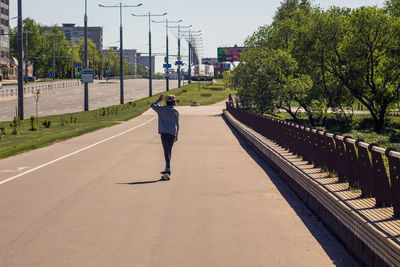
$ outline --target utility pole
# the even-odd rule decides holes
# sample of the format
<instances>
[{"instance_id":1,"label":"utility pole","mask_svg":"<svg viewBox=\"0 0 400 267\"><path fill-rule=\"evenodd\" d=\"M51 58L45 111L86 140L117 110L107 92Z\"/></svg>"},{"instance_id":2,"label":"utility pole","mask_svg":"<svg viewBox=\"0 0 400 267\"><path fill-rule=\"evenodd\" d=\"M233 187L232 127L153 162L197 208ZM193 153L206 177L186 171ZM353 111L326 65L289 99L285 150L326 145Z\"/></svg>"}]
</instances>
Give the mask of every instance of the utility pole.
<instances>
[{"instance_id":1,"label":"utility pole","mask_svg":"<svg viewBox=\"0 0 400 267\"><path fill-rule=\"evenodd\" d=\"M53 82L55 79L56 66L55 55L55 51L56 43L55 45L55 40L54 38L53 45L53 59L52 63L53 77Z\"/></svg>"},{"instance_id":2,"label":"utility pole","mask_svg":"<svg viewBox=\"0 0 400 267\"><path fill-rule=\"evenodd\" d=\"M74 49L72 46L71 53L71 79L74 79Z\"/></svg>"},{"instance_id":3,"label":"utility pole","mask_svg":"<svg viewBox=\"0 0 400 267\"><path fill-rule=\"evenodd\" d=\"M178 61L181 61L181 28L190 28L193 26L191 25L185 26L181 26L179 23L178 26L172 26L168 28L178 28ZM182 75L181 70L181 64L178 64L178 88L182 87L181 86Z\"/></svg>"},{"instance_id":4,"label":"utility pole","mask_svg":"<svg viewBox=\"0 0 400 267\"><path fill-rule=\"evenodd\" d=\"M193 33L200 33L201 31L202 30L196 31L191 31L189 28L188 34L189 32L188 40L187 38L188 44L188 54L189 58L188 75L188 83L191 83L191 67L193 56L192 49L193 51L193 43L192 45L193 39Z\"/></svg>"},{"instance_id":5,"label":"utility pole","mask_svg":"<svg viewBox=\"0 0 400 267\"><path fill-rule=\"evenodd\" d=\"M148 16L149 16L149 49L149 97L153 96L152 95L152 61L151 58L152 60L151 50L152 52L151 45L151 20L150 22L151 17L151 13L149 12Z\"/></svg>"},{"instance_id":6,"label":"utility pole","mask_svg":"<svg viewBox=\"0 0 400 267\"><path fill-rule=\"evenodd\" d=\"M189 33L188 50L188 56L189 56L188 60L189 64L188 69L188 82L190 85L191 81L191 32L189 29Z\"/></svg>"},{"instance_id":7,"label":"utility pole","mask_svg":"<svg viewBox=\"0 0 400 267\"><path fill-rule=\"evenodd\" d=\"M166 25L166 52L165 63L167 66L165 73L166 83L166 91L169 91L169 54L169 49L168 32L168 27L169 29L168 23L179 23L183 20L175 21L170 21L167 19L164 21L153 21L151 22L158 23L165 23Z\"/></svg>"},{"instance_id":8,"label":"utility pole","mask_svg":"<svg viewBox=\"0 0 400 267\"><path fill-rule=\"evenodd\" d=\"M86 69L88 66L88 44L87 40L88 36L87 22L87 0L85 0L85 5L84 24L84 68ZM88 87L88 83L84 83L84 111L88 111L89 109L89 98Z\"/></svg>"},{"instance_id":9,"label":"utility pole","mask_svg":"<svg viewBox=\"0 0 400 267\"><path fill-rule=\"evenodd\" d=\"M120 104L123 104L124 102L124 80L123 61L123 37L122 12L122 8L133 7L138 7L142 5L141 3L137 5L133 5L131 6L125 5L121 2L117 5L111 6L107 6L100 4L99 3L99 7L108 8L114 8L119 7L120 11Z\"/></svg>"},{"instance_id":10,"label":"utility pole","mask_svg":"<svg viewBox=\"0 0 400 267\"><path fill-rule=\"evenodd\" d=\"M178 25L178 61L181 61L180 46L180 40L181 42L180 33L180 25ZM181 86L181 64L179 64L178 67L178 88L182 87Z\"/></svg>"},{"instance_id":11,"label":"utility pole","mask_svg":"<svg viewBox=\"0 0 400 267\"><path fill-rule=\"evenodd\" d=\"M122 4L120 1L120 104L123 104L124 102L124 78L123 61L123 35L122 16Z\"/></svg>"},{"instance_id":12,"label":"utility pole","mask_svg":"<svg viewBox=\"0 0 400 267\"><path fill-rule=\"evenodd\" d=\"M22 30L23 32L22 25L22 0L18 0L18 63L19 61L18 68L18 115L20 120L24 119L23 98L23 69L22 65L23 59L23 41Z\"/></svg>"},{"instance_id":13,"label":"utility pole","mask_svg":"<svg viewBox=\"0 0 400 267\"><path fill-rule=\"evenodd\" d=\"M26 32L25 45L26 50L25 55L25 83L29 82L28 81L28 32Z\"/></svg>"},{"instance_id":14,"label":"utility pole","mask_svg":"<svg viewBox=\"0 0 400 267\"><path fill-rule=\"evenodd\" d=\"M167 13L161 14L151 14L149 11L148 14L141 15L131 14L132 16L141 17L148 17L149 31L149 97L153 96L152 95L152 55L151 50L152 52L151 45L151 17L154 16L163 16L167 15Z\"/></svg>"}]
</instances>

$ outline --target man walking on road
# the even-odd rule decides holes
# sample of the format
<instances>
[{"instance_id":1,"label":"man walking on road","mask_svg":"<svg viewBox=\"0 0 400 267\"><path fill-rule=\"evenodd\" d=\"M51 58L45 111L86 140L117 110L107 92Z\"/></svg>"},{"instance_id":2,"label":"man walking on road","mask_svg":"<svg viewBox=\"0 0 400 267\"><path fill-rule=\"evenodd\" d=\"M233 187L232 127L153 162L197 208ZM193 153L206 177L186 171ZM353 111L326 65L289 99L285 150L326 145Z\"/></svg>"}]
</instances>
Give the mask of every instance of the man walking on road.
<instances>
[{"instance_id":1,"label":"man walking on road","mask_svg":"<svg viewBox=\"0 0 400 267\"><path fill-rule=\"evenodd\" d=\"M173 144L178 140L179 124L179 113L174 107L176 103L176 99L174 95L168 95L166 98L166 106L157 105L160 101L164 99L164 95L160 95L159 99L158 99L151 104L151 108L157 112L158 116L158 131L160 135L164 151L164 155L166 164L166 169L160 173L164 176L166 173L168 178L171 173L170 166L171 155Z\"/></svg>"}]
</instances>

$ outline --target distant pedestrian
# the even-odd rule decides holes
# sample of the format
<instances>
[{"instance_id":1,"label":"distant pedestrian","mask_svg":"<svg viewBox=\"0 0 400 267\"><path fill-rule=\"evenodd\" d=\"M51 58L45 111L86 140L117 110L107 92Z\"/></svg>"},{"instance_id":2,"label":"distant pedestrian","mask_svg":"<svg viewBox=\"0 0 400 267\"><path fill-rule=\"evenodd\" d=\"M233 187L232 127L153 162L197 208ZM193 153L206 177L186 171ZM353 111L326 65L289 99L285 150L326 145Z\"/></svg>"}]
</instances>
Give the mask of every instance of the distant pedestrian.
<instances>
[{"instance_id":1,"label":"distant pedestrian","mask_svg":"<svg viewBox=\"0 0 400 267\"><path fill-rule=\"evenodd\" d=\"M232 107L233 105L233 98L231 93L230 92L229 96L228 100L229 98L229 103Z\"/></svg>"},{"instance_id":2,"label":"distant pedestrian","mask_svg":"<svg viewBox=\"0 0 400 267\"><path fill-rule=\"evenodd\" d=\"M164 99L164 95L160 95L158 99L151 104L151 108L152 108L157 112L158 116L158 131L160 135L164 151L165 162L166 162L165 170L160 173L164 176L168 178L171 174L171 170L170 165L172 148L174 143L178 140L179 124L179 113L174 107L176 104L176 99L174 95L168 95L166 98L166 105L156 105Z\"/></svg>"}]
</instances>

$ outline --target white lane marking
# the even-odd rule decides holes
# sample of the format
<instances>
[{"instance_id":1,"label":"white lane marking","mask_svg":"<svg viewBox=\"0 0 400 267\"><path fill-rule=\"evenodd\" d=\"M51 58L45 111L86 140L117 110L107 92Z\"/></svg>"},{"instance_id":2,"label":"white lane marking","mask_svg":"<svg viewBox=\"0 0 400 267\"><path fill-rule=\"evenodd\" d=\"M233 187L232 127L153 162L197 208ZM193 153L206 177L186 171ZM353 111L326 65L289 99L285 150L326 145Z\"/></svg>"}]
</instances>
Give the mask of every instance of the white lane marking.
<instances>
[{"instance_id":1,"label":"white lane marking","mask_svg":"<svg viewBox=\"0 0 400 267\"><path fill-rule=\"evenodd\" d=\"M15 170L0 170L0 174L2 171L3 173L14 172L19 172L25 169L29 169L31 167L19 167Z\"/></svg>"},{"instance_id":2,"label":"white lane marking","mask_svg":"<svg viewBox=\"0 0 400 267\"><path fill-rule=\"evenodd\" d=\"M125 134L136 129L149 123L158 117L154 117L148 121L138 125L125 131L118 134L105 139L83 148L71 153L58 158L46 163L36 167L27 171L14 176L0 182L0 185L4 184L20 177L35 171L49 165L74 155L91 148L95 146L115 138Z\"/></svg>"}]
</instances>

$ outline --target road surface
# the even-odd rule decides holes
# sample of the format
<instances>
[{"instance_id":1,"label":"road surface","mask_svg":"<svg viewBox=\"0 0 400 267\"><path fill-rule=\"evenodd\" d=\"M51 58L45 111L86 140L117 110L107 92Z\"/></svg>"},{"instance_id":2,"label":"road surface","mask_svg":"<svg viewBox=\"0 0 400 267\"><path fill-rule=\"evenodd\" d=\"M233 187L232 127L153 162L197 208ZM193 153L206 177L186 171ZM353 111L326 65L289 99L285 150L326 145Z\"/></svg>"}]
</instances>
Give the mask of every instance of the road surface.
<instances>
[{"instance_id":1,"label":"road surface","mask_svg":"<svg viewBox=\"0 0 400 267\"><path fill-rule=\"evenodd\" d=\"M54 115L74 112L83 111L84 102L83 85L75 87L62 88L46 91L42 91L38 104L39 116ZM116 105L120 103L120 82L112 79L108 82L102 81L97 81L93 84L89 84L89 110L112 105ZM125 102L136 99L143 98L149 96L148 79L131 79L124 82L124 98ZM16 113L17 100L16 96L10 97L0 98L0 121L9 121L13 119ZM28 118L33 115L35 116L35 109L36 105L32 94L27 93L24 97L24 117ZM166 90L165 80L153 80L153 95ZM170 79L170 89L177 88L177 81Z\"/></svg>"},{"instance_id":2,"label":"road surface","mask_svg":"<svg viewBox=\"0 0 400 267\"><path fill-rule=\"evenodd\" d=\"M179 107L181 118L181 130L178 142L173 149L172 168L172 181L161 183L159 171L164 169L163 154L155 114L151 111L120 125L104 129L50 146L0 161L0 266L335 266L358 266L342 247L315 216L307 209L270 168L245 146L220 116L224 103L207 107Z\"/></svg>"}]
</instances>

